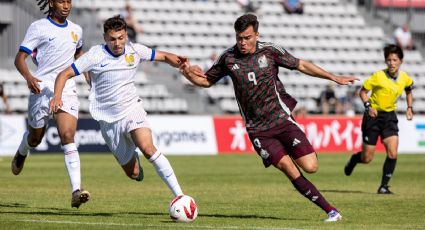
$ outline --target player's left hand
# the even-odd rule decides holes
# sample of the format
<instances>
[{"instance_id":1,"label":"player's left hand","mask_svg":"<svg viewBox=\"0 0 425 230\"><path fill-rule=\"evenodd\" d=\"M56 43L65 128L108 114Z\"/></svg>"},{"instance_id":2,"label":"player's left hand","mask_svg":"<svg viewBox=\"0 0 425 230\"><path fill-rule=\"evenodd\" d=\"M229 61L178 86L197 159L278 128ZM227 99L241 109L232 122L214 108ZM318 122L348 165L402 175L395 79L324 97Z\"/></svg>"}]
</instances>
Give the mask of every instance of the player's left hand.
<instances>
[{"instance_id":1,"label":"player's left hand","mask_svg":"<svg viewBox=\"0 0 425 230\"><path fill-rule=\"evenodd\" d=\"M358 78L353 76L338 76L333 80L337 83L341 85L343 85L354 84L356 80L357 81L361 79Z\"/></svg>"},{"instance_id":2,"label":"player's left hand","mask_svg":"<svg viewBox=\"0 0 425 230\"><path fill-rule=\"evenodd\" d=\"M412 108L408 108L406 112L406 116L407 120L412 120L413 118L413 113L414 115Z\"/></svg>"},{"instance_id":3,"label":"player's left hand","mask_svg":"<svg viewBox=\"0 0 425 230\"><path fill-rule=\"evenodd\" d=\"M49 111L54 113L58 112L58 111L62 106L63 105L62 101L60 97L55 97L55 96L51 99L49 107Z\"/></svg>"},{"instance_id":4,"label":"player's left hand","mask_svg":"<svg viewBox=\"0 0 425 230\"><path fill-rule=\"evenodd\" d=\"M184 56L177 56L178 58L179 67L181 67L183 65L188 65L189 67L190 63L188 57Z\"/></svg>"},{"instance_id":5,"label":"player's left hand","mask_svg":"<svg viewBox=\"0 0 425 230\"><path fill-rule=\"evenodd\" d=\"M200 77L206 78L206 76L203 71L201 67L197 65L193 65L195 66L190 66L190 71L197 76Z\"/></svg>"}]
</instances>

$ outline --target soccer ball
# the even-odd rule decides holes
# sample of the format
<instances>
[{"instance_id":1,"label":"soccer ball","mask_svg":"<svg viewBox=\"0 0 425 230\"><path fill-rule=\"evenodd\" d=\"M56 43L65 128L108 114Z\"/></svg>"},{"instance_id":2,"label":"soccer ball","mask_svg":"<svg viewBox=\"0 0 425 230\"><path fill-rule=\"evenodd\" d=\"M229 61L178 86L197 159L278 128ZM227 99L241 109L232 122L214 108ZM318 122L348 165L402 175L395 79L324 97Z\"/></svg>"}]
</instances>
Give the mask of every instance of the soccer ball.
<instances>
[{"instance_id":1,"label":"soccer ball","mask_svg":"<svg viewBox=\"0 0 425 230\"><path fill-rule=\"evenodd\" d=\"M197 217L198 213L198 209L194 199L192 197L185 195L181 195L176 197L171 201L171 202L169 206L169 214L172 220L180 222L190 222L194 221Z\"/></svg>"}]
</instances>

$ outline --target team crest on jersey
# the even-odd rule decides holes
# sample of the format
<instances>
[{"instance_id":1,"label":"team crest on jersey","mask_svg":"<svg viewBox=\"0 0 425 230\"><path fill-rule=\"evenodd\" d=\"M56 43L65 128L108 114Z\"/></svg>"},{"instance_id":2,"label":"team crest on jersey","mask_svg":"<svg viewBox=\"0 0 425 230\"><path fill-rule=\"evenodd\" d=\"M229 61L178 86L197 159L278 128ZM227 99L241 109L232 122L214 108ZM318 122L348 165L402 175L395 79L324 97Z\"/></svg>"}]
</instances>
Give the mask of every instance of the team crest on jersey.
<instances>
[{"instance_id":1,"label":"team crest on jersey","mask_svg":"<svg viewBox=\"0 0 425 230\"><path fill-rule=\"evenodd\" d=\"M265 55L262 56L258 59L259 67L262 68L268 67L268 63L267 59Z\"/></svg>"},{"instance_id":2,"label":"team crest on jersey","mask_svg":"<svg viewBox=\"0 0 425 230\"><path fill-rule=\"evenodd\" d=\"M73 42L73 43L77 43L78 39L78 35L76 34L72 31L71 34Z\"/></svg>"},{"instance_id":3,"label":"team crest on jersey","mask_svg":"<svg viewBox=\"0 0 425 230\"><path fill-rule=\"evenodd\" d=\"M131 55L126 54L125 56L125 60L128 64L128 66L133 66L134 64L134 59L135 61L134 56L134 54L129 54Z\"/></svg>"}]
</instances>

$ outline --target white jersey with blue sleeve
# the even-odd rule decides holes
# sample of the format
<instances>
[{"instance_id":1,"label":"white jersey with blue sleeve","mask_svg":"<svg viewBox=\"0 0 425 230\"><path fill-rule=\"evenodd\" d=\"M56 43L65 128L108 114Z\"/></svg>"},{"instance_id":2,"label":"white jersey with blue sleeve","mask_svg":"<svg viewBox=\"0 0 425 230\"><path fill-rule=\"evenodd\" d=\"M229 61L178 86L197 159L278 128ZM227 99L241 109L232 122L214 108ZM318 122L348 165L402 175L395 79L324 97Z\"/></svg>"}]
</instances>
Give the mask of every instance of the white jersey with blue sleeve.
<instances>
[{"instance_id":1,"label":"white jersey with blue sleeve","mask_svg":"<svg viewBox=\"0 0 425 230\"><path fill-rule=\"evenodd\" d=\"M83 44L82 39L82 28L78 25L68 20L66 20L64 24L58 24L49 17L35 21L31 24L28 29L24 39L20 46L20 50L32 56L34 62L37 66L37 70L34 76L43 82L39 82L41 90L48 89L53 93L55 80L59 73L71 65L74 61L74 56L77 50L82 48ZM67 81L67 82L63 92L66 95L75 95L76 91L75 80Z\"/></svg>"},{"instance_id":2,"label":"white jersey with blue sleeve","mask_svg":"<svg viewBox=\"0 0 425 230\"><path fill-rule=\"evenodd\" d=\"M91 82L92 86L89 98L90 102L90 113L94 119L100 121L113 122L121 119L128 115L131 111L134 104L141 100L137 94L137 90L134 84L134 79L140 62L145 61L153 61L155 57L155 50L149 48L140 44L126 44L123 54L116 56L112 52L105 44L92 47L88 52L83 55L71 65L76 75L78 75L83 72L90 71L91 75Z\"/></svg>"}]
</instances>

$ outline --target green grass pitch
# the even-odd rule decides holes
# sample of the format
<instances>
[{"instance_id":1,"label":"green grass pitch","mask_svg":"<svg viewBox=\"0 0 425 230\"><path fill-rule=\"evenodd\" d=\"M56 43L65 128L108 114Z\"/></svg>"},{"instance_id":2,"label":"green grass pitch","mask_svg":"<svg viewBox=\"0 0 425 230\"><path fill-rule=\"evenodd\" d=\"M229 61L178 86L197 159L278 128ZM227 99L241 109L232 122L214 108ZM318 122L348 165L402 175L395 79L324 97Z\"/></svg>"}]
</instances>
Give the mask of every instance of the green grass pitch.
<instances>
[{"instance_id":1,"label":"green grass pitch","mask_svg":"<svg viewBox=\"0 0 425 230\"><path fill-rule=\"evenodd\" d=\"M62 154L30 156L20 176L13 176L10 170L11 157L0 157L0 229L386 229L425 229L425 155L399 155L395 174L390 184L395 195L381 195L375 194L380 183L382 167L385 155L377 154L370 165L358 165L352 176L346 177L343 173L343 168L349 154L319 154L319 171L312 175L305 174L319 189L329 202L335 205L343 215L343 221L336 223L323 223L325 213L298 193L285 176L274 168L264 169L259 158L255 155L201 156L168 156L184 192L196 199L199 209L198 219L191 223L176 223L171 221L168 215L168 205L172 198L172 194L156 174L151 164L143 159L145 178L143 182L138 182L128 179L111 154L93 154L81 153L83 187L91 192L92 199L78 209L71 209L70 204L70 189Z\"/></svg>"}]
</instances>

